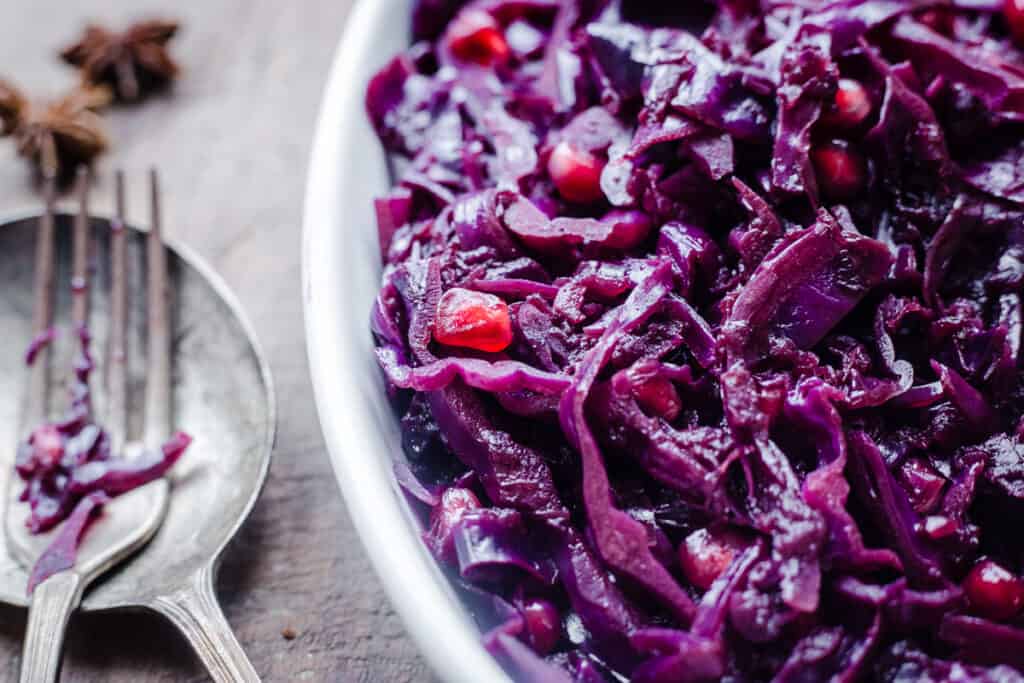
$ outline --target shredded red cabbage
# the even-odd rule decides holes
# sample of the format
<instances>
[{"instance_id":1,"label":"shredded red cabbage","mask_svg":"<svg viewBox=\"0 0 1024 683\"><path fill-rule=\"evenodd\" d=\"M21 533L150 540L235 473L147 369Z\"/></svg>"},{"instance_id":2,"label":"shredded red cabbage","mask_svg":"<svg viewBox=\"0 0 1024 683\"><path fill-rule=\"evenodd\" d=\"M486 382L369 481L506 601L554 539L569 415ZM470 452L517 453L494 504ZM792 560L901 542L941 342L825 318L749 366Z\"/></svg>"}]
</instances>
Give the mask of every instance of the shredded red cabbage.
<instances>
[{"instance_id":1,"label":"shredded red cabbage","mask_svg":"<svg viewBox=\"0 0 1024 683\"><path fill-rule=\"evenodd\" d=\"M1024 3L998 0L472 0L419 0L413 16L414 45L385 66L369 84L366 109L393 163L395 187L375 203L385 269L371 324L392 401L401 418L406 459L397 470L412 502L428 519L425 543L474 599L485 598L485 644L516 679L534 681L1024 681L1024 375L1019 371L1024 310Z\"/></svg>"},{"instance_id":2,"label":"shredded red cabbage","mask_svg":"<svg viewBox=\"0 0 1024 683\"><path fill-rule=\"evenodd\" d=\"M70 385L70 407L61 421L39 425L18 448L15 464L16 472L26 485L20 499L30 505L30 514L25 523L32 534L44 533L64 523L31 572L28 592L51 575L72 567L80 544L90 522L110 499L160 478L179 460L192 441L191 436L178 431L157 451L148 451L129 459L112 453L110 435L93 419L89 378L95 364L89 350L90 336L84 328L79 330L79 352L74 361L74 377ZM53 340L54 331L50 330L32 341L27 357L28 364L34 362L39 348Z\"/></svg>"}]
</instances>

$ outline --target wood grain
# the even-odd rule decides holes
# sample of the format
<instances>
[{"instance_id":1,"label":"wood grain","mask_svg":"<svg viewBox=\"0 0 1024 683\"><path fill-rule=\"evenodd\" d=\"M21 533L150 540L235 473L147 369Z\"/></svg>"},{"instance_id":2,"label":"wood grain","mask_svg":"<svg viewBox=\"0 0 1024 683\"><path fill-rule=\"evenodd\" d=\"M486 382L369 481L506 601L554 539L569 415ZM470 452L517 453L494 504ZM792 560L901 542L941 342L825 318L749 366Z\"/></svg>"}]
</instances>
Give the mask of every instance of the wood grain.
<instances>
[{"instance_id":1,"label":"wood grain","mask_svg":"<svg viewBox=\"0 0 1024 683\"><path fill-rule=\"evenodd\" d=\"M185 68L175 92L134 107L116 109L106 116L114 147L98 166L102 179L95 202L97 212L113 212L113 168L123 166L129 173L128 216L142 221L146 215L144 170L158 164L164 188L166 232L193 247L225 276L248 310L272 365L280 399L279 439L268 485L251 518L227 553L218 584L226 615L265 681L428 681L430 677L371 570L343 508L320 435L309 383L302 331L299 252L302 196L313 125L326 72L352 0L185 0L173 3L150 0L6 0L0 13L0 72L38 95L56 95L73 83L75 75L55 59L56 49L73 38L88 19L121 25L134 18L168 14L183 21L184 30L172 46ZM63 680L87 683L208 680L182 639L156 616L145 614L79 616L72 621ZM7 141L0 141L0 213L39 207L40 200L23 165ZM20 610L0 607L0 681L16 681L25 616ZM292 641L281 636L286 627L298 634Z\"/></svg>"}]
</instances>

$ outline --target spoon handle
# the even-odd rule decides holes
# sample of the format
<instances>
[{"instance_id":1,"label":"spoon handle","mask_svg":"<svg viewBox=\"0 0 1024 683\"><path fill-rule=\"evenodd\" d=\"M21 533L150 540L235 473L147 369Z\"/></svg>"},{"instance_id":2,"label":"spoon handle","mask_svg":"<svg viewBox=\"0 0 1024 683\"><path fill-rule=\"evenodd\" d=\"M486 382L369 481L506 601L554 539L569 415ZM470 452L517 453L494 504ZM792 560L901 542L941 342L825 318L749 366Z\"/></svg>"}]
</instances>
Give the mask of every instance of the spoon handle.
<instances>
[{"instance_id":1,"label":"spoon handle","mask_svg":"<svg viewBox=\"0 0 1024 683\"><path fill-rule=\"evenodd\" d=\"M170 595L157 598L151 606L171 621L186 637L216 683L259 683L260 679L232 631L215 597L212 568L207 568L197 574L189 587Z\"/></svg>"},{"instance_id":2,"label":"spoon handle","mask_svg":"<svg viewBox=\"0 0 1024 683\"><path fill-rule=\"evenodd\" d=\"M65 632L71 614L81 601L84 584L82 576L71 570L55 574L38 585L33 592L23 650L20 678L21 683L52 683L58 680L61 667Z\"/></svg>"}]
</instances>

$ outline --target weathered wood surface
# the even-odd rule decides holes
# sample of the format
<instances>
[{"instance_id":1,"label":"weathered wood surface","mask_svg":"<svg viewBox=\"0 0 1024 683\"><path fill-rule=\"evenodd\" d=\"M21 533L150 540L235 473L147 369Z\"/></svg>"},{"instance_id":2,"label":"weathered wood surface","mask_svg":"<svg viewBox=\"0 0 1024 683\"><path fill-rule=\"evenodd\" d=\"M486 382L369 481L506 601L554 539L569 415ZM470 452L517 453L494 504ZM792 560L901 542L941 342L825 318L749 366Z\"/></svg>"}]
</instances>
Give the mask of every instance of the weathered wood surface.
<instances>
[{"instance_id":1,"label":"weathered wood surface","mask_svg":"<svg viewBox=\"0 0 1024 683\"><path fill-rule=\"evenodd\" d=\"M163 14L182 19L185 28L172 47L186 70L174 93L131 108L113 110L106 119L115 146L98 167L106 181L97 189L96 209L110 211L110 170L121 165L134 176L129 199L130 215L146 216L142 172L153 163L162 170L167 233L193 247L225 276L247 309L270 359L281 401L278 444L268 485L249 522L226 555L218 590L228 618L266 681L419 681L431 678L371 570L343 508L324 449L313 404L302 335L299 247L302 197L312 131L326 73L352 0L6 0L0 13L0 76L12 78L32 93L55 95L72 83L75 75L55 59L56 49L74 37L87 19L120 25L134 18ZM156 616L140 614L78 617L72 621L63 681L88 682L207 681L183 640ZM7 141L0 141L0 214L39 206L27 172ZM0 680L15 682L25 615L19 610L0 607ZM288 627L298 634L289 642L281 634Z\"/></svg>"}]
</instances>

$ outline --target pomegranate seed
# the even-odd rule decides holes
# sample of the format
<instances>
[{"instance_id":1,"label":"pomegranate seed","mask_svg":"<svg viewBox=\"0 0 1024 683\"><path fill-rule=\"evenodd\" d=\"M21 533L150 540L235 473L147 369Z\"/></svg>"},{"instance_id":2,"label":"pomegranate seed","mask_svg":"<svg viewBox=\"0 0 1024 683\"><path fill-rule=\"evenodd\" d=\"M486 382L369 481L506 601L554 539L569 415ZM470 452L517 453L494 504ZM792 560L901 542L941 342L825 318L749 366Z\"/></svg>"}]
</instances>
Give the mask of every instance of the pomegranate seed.
<instances>
[{"instance_id":1,"label":"pomegranate seed","mask_svg":"<svg viewBox=\"0 0 1024 683\"><path fill-rule=\"evenodd\" d=\"M440 344L470 348L487 352L498 352L508 347L513 338L510 315L507 304L495 295L459 288L452 288L443 294L437 306L437 317L434 337Z\"/></svg>"},{"instance_id":2,"label":"pomegranate seed","mask_svg":"<svg viewBox=\"0 0 1024 683\"><path fill-rule=\"evenodd\" d=\"M682 406L679 395L673 383L665 377L659 376L653 376L633 386L633 392L637 401L645 411L662 417L669 421L673 420L680 414Z\"/></svg>"},{"instance_id":3,"label":"pomegranate seed","mask_svg":"<svg viewBox=\"0 0 1024 683\"><path fill-rule=\"evenodd\" d=\"M566 200L579 203L591 203L603 197L600 185L600 179L605 163L592 153L578 148L567 141L562 141L556 145L550 156L547 164L548 172L560 195Z\"/></svg>"},{"instance_id":4,"label":"pomegranate seed","mask_svg":"<svg viewBox=\"0 0 1024 683\"><path fill-rule=\"evenodd\" d=\"M467 9L459 14L450 26L447 37L448 45L453 55L461 61L471 62L486 66L507 61L510 54L510 49L499 24L489 13L475 9Z\"/></svg>"},{"instance_id":5,"label":"pomegranate seed","mask_svg":"<svg viewBox=\"0 0 1024 683\"><path fill-rule=\"evenodd\" d=\"M558 612L550 602L538 599L527 602L521 609L524 618L528 642L539 655L544 656L551 652L557 644L561 636L561 626Z\"/></svg>"},{"instance_id":6,"label":"pomegranate seed","mask_svg":"<svg viewBox=\"0 0 1024 683\"><path fill-rule=\"evenodd\" d=\"M923 521L923 532L930 538L934 540L939 540L950 536L958 530L959 524L954 520L942 515L929 515Z\"/></svg>"},{"instance_id":7,"label":"pomegranate seed","mask_svg":"<svg viewBox=\"0 0 1024 683\"><path fill-rule=\"evenodd\" d=\"M705 528L691 533L678 548L679 559L684 573L691 584L702 590L708 590L712 584L729 566L736 552L743 544L742 540L736 533L726 530L713 531Z\"/></svg>"},{"instance_id":8,"label":"pomegranate seed","mask_svg":"<svg viewBox=\"0 0 1024 683\"><path fill-rule=\"evenodd\" d=\"M839 79L838 87L833 104L823 115L822 120L826 125L837 128L855 128L868 118L872 110L872 105L869 94L862 84L854 79Z\"/></svg>"},{"instance_id":9,"label":"pomegranate seed","mask_svg":"<svg viewBox=\"0 0 1024 683\"><path fill-rule=\"evenodd\" d=\"M1024 0L1006 0L1004 8L1004 14L1009 28L1018 44L1024 44Z\"/></svg>"},{"instance_id":10,"label":"pomegranate seed","mask_svg":"<svg viewBox=\"0 0 1024 683\"><path fill-rule=\"evenodd\" d=\"M56 426L51 424L45 424L35 429L32 434L33 456L37 464L45 470L49 470L53 468L59 463L64 451L63 438Z\"/></svg>"},{"instance_id":11,"label":"pomegranate seed","mask_svg":"<svg viewBox=\"0 0 1024 683\"><path fill-rule=\"evenodd\" d=\"M982 560L975 565L964 580L963 587L973 611L983 617L999 621L1007 620L1016 615L1024 604L1024 583L1015 575L991 560Z\"/></svg>"},{"instance_id":12,"label":"pomegranate seed","mask_svg":"<svg viewBox=\"0 0 1024 683\"><path fill-rule=\"evenodd\" d=\"M465 514L481 507L479 500L473 492L467 489L458 487L452 487L445 490L439 503L431 510L430 521L430 526L427 536L428 543L435 554L442 559L451 560L454 556L454 544L452 534L454 527Z\"/></svg>"},{"instance_id":13,"label":"pomegranate seed","mask_svg":"<svg viewBox=\"0 0 1024 683\"><path fill-rule=\"evenodd\" d=\"M816 170L819 186L827 196L834 200L845 200L856 196L864 187L866 180L866 168L862 157L844 141L835 140L812 149L811 158Z\"/></svg>"}]
</instances>

